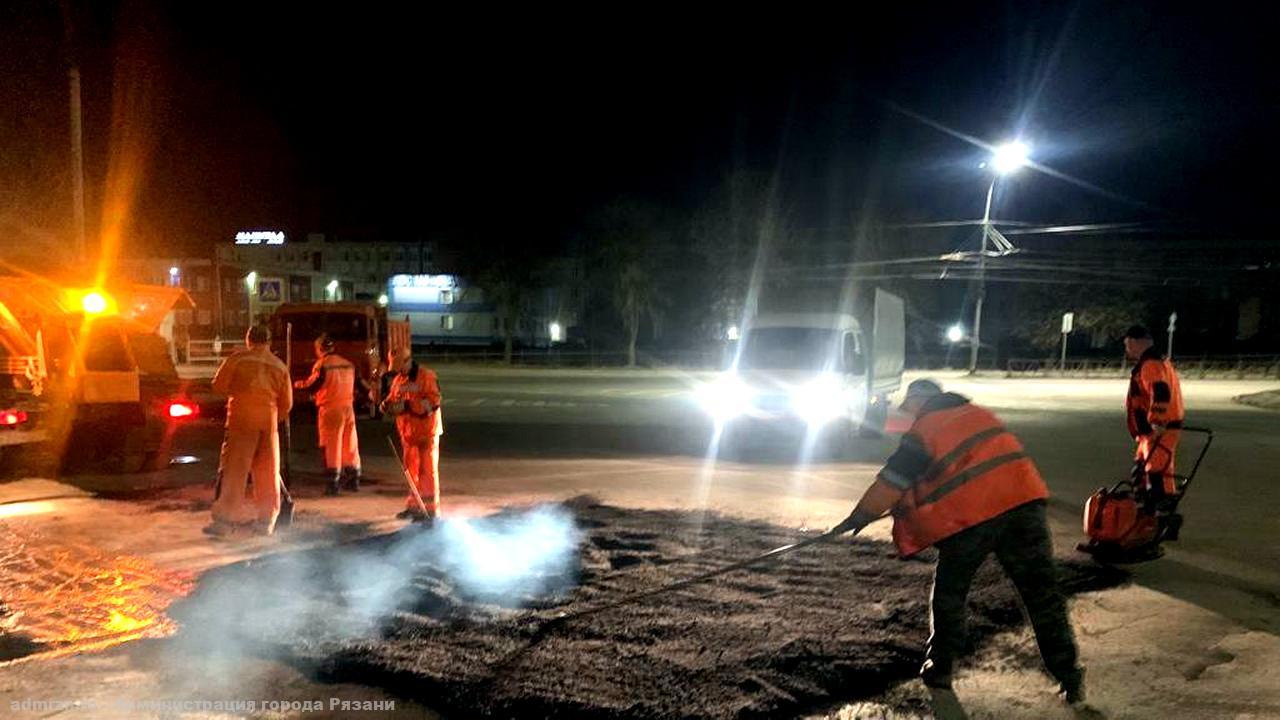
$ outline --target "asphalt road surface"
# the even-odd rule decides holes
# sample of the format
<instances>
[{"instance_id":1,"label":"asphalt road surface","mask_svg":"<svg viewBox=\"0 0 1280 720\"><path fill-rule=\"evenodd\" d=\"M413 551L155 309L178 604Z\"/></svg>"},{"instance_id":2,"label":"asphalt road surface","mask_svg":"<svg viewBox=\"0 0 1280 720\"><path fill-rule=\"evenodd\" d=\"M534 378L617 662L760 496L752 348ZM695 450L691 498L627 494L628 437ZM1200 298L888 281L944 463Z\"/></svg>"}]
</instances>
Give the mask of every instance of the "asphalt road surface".
<instances>
[{"instance_id":1,"label":"asphalt road surface","mask_svg":"<svg viewBox=\"0 0 1280 720\"><path fill-rule=\"evenodd\" d=\"M894 446L894 439L861 439L841 451L803 453L800 444L778 444L764 452L712 461L712 427L695 401L693 389L708 376L676 372L505 371L444 368L439 372L446 397L443 475L446 498L452 490L471 494L591 492L614 504L708 507L780 522L799 513L812 526L826 526L842 518ZM1280 592L1280 521L1274 510L1280 503L1280 442L1275 413L1239 405L1230 398L1269 387L1268 383L1187 380L1184 385L1189 425L1213 428L1214 442L1182 507L1186 520L1183 535L1162 561L1136 568L1137 582L1229 615L1247 625L1275 628ZM1023 440L1050 484L1059 543L1075 543L1082 501L1097 488L1128 476L1133 446L1125 431L1122 406L1126 385L1123 379L1060 380L942 377L949 387L993 408ZM1185 432L1179 457L1181 471L1188 471L1204 437ZM1248 608L1224 599L1223 589L1236 589L1261 600Z\"/></svg>"}]
</instances>

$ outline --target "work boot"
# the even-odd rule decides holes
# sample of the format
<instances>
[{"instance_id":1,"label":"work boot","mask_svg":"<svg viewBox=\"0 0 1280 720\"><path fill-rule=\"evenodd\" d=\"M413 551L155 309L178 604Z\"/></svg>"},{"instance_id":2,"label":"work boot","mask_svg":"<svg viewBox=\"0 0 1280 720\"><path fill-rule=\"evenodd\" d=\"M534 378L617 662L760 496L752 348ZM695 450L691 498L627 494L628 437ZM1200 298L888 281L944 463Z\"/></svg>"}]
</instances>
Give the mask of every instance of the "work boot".
<instances>
[{"instance_id":1,"label":"work boot","mask_svg":"<svg viewBox=\"0 0 1280 720\"><path fill-rule=\"evenodd\" d=\"M343 469L342 473L345 479L344 483L345 489L354 492L358 492L360 488L361 476L360 469L355 467L349 467Z\"/></svg>"},{"instance_id":2,"label":"work boot","mask_svg":"<svg viewBox=\"0 0 1280 720\"><path fill-rule=\"evenodd\" d=\"M422 512L419 508L410 507L403 510L395 516L399 519L407 519L413 522L421 522L434 520L432 516Z\"/></svg>"},{"instance_id":3,"label":"work boot","mask_svg":"<svg viewBox=\"0 0 1280 720\"><path fill-rule=\"evenodd\" d=\"M204 534L219 538L229 537L236 533L236 527L229 523L221 521L215 521L201 530Z\"/></svg>"},{"instance_id":4,"label":"work boot","mask_svg":"<svg viewBox=\"0 0 1280 720\"><path fill-rule=\"evenodd\" d=\"M937 720L968 720L967 714L954 691L950 688L927 686L930 696L931 707Z\"/></svg>"},{"instance_id":5,"label":"work boot","mask_svg":"<svg viewBox=\"0 0 1280 720\"><path fill-rule=\"evenodd\" d=\"M327 496L337 496L339 492L341 477L340 473L335 473L331 475L326 487L325 494Z\"/></svg>"}]
</instances>

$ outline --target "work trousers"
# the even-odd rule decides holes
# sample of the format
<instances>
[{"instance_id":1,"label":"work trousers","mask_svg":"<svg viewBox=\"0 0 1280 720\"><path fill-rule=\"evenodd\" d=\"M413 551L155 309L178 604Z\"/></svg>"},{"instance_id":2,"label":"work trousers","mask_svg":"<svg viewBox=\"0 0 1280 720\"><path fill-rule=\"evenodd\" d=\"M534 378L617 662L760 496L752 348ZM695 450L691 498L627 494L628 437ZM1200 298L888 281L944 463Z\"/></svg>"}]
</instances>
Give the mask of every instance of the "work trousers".
<instances>
[{"instance_id":1,"label":"work trousers","mask_svg":"<svg viewBox=\"0 0 1280 720\"><path fill-rule=\"evenodd\" d=\"M280 509L279 442L276 431L228 427L225 431L220 457L219 474L219 492L211 509L214 520L233 524L262 523L270 530L274 528L275 521ZM251 472L254 479L250 491L249 479Z\"/></svg>"},{"instance_id":2,"label":"work trousers","mask_svg":"<svg viewBox=\"0 0 1280 720\"><path fill-rule=\"evenodd\" d=\"M348 468L358 470L361 466L354 408L348 402L317 406L318 439L323 455L325 469L332 472Z\"/></svg>"},{"instance_id":3,"label":"work trousers","mask_svg":"<svg viewBox=\"0 0 1280 720\"><path fill-rule=\"evenodd\" d=\"M1067 613L1065 600L1058 586L1044 500L1038 500L1014 508L992 519L938 542L939 553L931 597L931 633L921 674L926 684L935 687L950 687L954 662L964 651L967 639L966 600L976 572L992 552L1016 588L1031 622L1043 661L1050 674L1068 688L1081 682L1082 672L1077 664L1077 649Z\"/></svg>"},{"instance_id":4,"label":"work trousers","mask_svg":"<svg viewBox=\"0 0 1280 720\"><path fill-rule=\"evenodd\" d=\"M1142 436L1138 438L1135 453L1135 462L1142 473L1141 488L1153 497L1172 496L1177 494L1177 482L1174 476L1176 453L1181 434L1180 429L1168 429L1156 436Z\"/></svg>"},{"instance_id":5,"label":"work trousers","mask_svg":"<svg viewBox=\"0 0 1280 720\"><path fill-rule=\"evenodd\" d=\"M415 443L403 443L404 453L404 464L420 494L428 513L434 515L439 514L440 508L439 468L440 435L430 435L427 440L421 440ZM411 492L406 498L406 507L412 510L417 510L418 506Z\"/></svg>"}]
</instances>

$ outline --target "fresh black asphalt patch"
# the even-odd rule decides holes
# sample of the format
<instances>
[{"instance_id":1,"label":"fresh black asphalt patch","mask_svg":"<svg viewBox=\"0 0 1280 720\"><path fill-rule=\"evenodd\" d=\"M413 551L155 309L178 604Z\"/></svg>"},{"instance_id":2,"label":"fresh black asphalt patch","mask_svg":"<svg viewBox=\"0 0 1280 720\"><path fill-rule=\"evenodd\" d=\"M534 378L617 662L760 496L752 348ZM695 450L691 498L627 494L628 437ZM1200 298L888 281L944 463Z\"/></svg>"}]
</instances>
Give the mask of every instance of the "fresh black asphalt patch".
<instances>
[{"instance_id":1,"label":"fresh black asphalt patch","mask_svg":"<svg viewBox=\"0 0 1280 720\"><path fill-rule=\"evenodd\" d=\"M847 538L799 550L776 561L619 608L570 620L540 633L549 619L702 572L811 536L791 528L709 514L621 509L581 499L565 505L580 535L565 567L540 568L534 586L486 593L458 580L461 570L440 546L443 529L413 530L339 547L279 555L209 573L194 594L171 611L184 627L175 643L194 655L247 653L284 660L328 681L378 686L456 717L730 718L791 717L874 696L916 675L927 635L931 558L901 561L887 543ZM976 580L970 599L970 634L976 644L1000 629L1022 623L1023 613L1011 586L991 560ZM1128 577L1117 570L1065 560L1058 565L1065 592L1077 593L1115 586ZM479 533L519 524L525 511L515 510L470 522Z\"/></svg>"}]
</instances>

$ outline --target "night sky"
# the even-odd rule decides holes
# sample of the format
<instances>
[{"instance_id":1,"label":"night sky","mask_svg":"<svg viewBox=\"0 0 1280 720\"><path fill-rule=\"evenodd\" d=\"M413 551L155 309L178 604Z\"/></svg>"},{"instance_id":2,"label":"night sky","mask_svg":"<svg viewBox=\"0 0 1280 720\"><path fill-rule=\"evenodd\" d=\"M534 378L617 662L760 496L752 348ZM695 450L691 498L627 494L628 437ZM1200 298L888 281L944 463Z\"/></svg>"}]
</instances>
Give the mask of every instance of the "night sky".
<instances>
[{"instance_id":1,"label":"night sky","mask_svg":"<svg viewBox=\"0 0 1280 720\"><path fill-rule=\"evenodd\" d=\"M904 108L963 134L994 142L1019 134L1033 144L1036 160L1105 193L1027 171L1006 184L997 215L1032 222L1140 221L1248 229L1260 225L1275 185L1277 101L1274 55L1264 43L1277 29L1277 11L1199 3L910 3L895 11L779 5L697 12L675 4L511 11L494 5L463 13L433 7L349 2L332 11L313 3L98 3L91 10L73 0L77 53L84 68L91 199L101 200L101 178L107 164L113 83L139 78L147 100L128 114L150 146L132 226L139 245L206 247L248 227L392 238L518 238L549 248L573 230L591 209L622 193L641 196L678 210L695 210L726 172L744 168L778 173L783 200L805 226L843 226L865 217L888 223L976 218L985 192L981 150L893 109ZM55 0L17 0L0 12L0 145L63 163L66 114L63 26ZM12 160L0 172L20 175L31 168Z\"/></svg>"}]
</instances>

